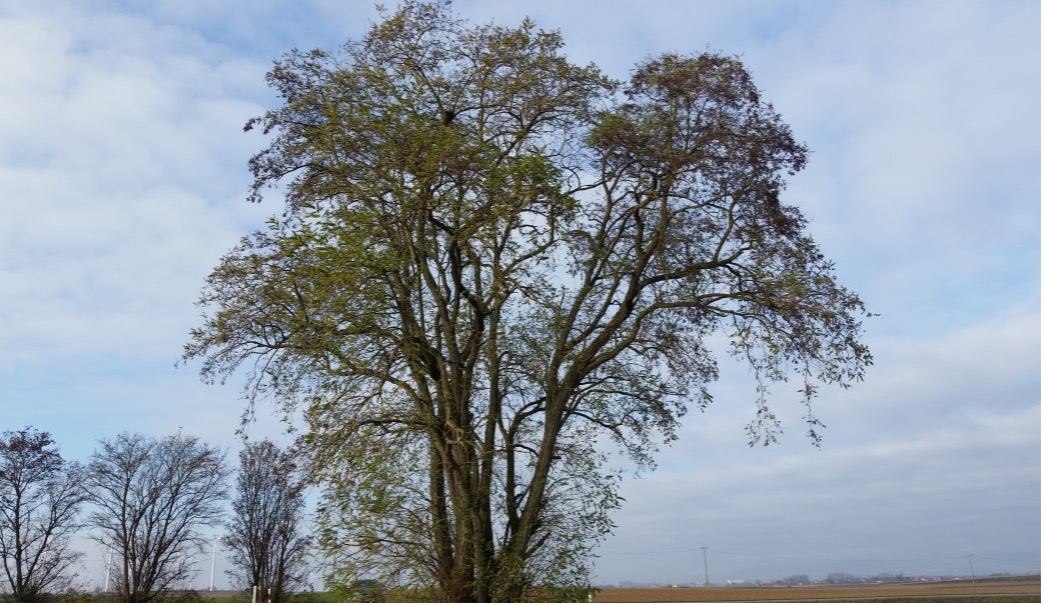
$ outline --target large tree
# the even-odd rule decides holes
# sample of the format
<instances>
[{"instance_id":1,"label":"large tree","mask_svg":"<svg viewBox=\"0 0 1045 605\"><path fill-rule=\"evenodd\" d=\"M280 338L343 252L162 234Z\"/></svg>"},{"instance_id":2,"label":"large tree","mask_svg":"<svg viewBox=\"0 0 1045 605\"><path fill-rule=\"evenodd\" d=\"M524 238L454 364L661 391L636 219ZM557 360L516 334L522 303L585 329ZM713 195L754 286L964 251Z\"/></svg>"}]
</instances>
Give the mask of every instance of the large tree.
<instances>
[{"instance_id":1,"label":"large tree","mask_svg":"<svg viewBox=\"0 0 1045 605\"><path fill-rule=\"evenodd\" d=\"M197 573L192 561L201 553L206 541L200 530L220 523L228 488L226 482L231 473L220 450L190 436L171 436L159 439L139 434L123 433L110 440L103 440L88 462L85 482L93 508L87 522L96 532L93 537L102 545L113 549L117 561L112 571L117 595L122 602L144 602L152 600L163 591L179 588Z\"/></svg>"},{"instance_id":2,"label":"large tree","mask_svg":"<svg viewBox=\"0 0 1045 605\"><path fill-rule=\"evenodd\" d=\"M86 495L82 486L82 467L77 463L64 460L49 433L27 427L21 430L4 432L0 442L0 554L7 586L16 601L40 600L45 594L58 592L70 586L75 577L73 569L83 554L70 548L70 538L80 527L77 517Z\"/></svg>"},{"instance_id":3,"label":"large tree","mask_svg":"<svg viewBox=\"0 0 1045 605\"><path fill-rule=\"evenodd\" d=\"M326 492L319 514L320 545L334 563L333 581L378 577L394 584L431 587L439 599L518 600L537 587L585 588L591 547L610 529L618 476L605 465L605 448L613 441L642 466L649 466L660 440L672 440L686 408L706 405L717 368L707 340L716 332L728 335L733 354L751 363L757 384L751 442L774 440L777 422L766 404L767 384L798 375L807 407L821 382L849 385L863 376L872 356L859 340L864 307L858 297L838 284L831 266L807 234L801 212L781 200L786 177L804 167L807 151L756 88L739 59L716 54L666 55L641 62L626 85L611 81L594 66L574 66L562 55L560 36L525 21L517 28L462 23L444 3L408 3L337 53L292 51L267 76L285 103L246 124L274 135L269 146L251 160L255 202L269 186L285 186L285 211L221 260L202 295L206 323L194 332L184 356L203 359L204 379L223 378L247 365L248 415L259 395L272 395L290 414L302 409L308 424L302 443ZM814 441L818 422L810 407L806 418Z\"/></svg>"},{"instance_id":4,"label":"large tree","mask_svg":"<svg viewBox=\"0 0 1045 605\"><path fill-rule=\"evenodd\" d=\"M227 572L240 588L249 590L254 586L271 602L282 602L287 594L304 585L308 575L306 557L312 539L303 532L304 496L304 482L290 452L283 450L269 440L247 443L239 456L240 465L236 482L236 496L232 503L232 517L226 522L223 543L231 551L229 557L232 567Z\"/></svg>"}]
</instances>

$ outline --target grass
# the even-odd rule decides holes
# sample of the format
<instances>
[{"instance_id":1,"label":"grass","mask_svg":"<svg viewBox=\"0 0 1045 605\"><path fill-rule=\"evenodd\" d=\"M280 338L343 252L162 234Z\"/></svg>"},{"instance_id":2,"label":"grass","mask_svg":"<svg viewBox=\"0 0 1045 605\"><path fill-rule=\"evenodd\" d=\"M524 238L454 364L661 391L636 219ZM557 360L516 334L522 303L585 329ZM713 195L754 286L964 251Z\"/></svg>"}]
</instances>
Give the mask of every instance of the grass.
<instances>
[{"instance_id":1,"label":"grass","mask_svg":"<svg viewBox=\"0 0 1045 605\"><path fill-rule=\"evenodd\" d=\"M298 593L289 595L281 602L294 603L337 603L343 601L335 593L327 591L325 592L314 592ZM227 591L217 595L201 594L198 602L209 603L251 603L251 594L243 592L229 594ZM259 598L259 602L265 602L264 599Z\"/></svg>"}]
</instances>

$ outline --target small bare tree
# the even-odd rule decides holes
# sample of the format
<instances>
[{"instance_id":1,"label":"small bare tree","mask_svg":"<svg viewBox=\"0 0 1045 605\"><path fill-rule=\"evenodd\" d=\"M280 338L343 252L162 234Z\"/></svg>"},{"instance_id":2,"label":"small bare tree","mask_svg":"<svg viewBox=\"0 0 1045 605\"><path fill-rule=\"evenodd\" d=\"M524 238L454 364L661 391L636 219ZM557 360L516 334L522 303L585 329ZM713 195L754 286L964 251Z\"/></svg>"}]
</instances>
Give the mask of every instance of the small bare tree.
<instances>
[{"instance_id":1,"label":"small bare tree","mask_svg":"<svg viewBox=\"0 0 1045 605\"><path fill-rule=\"evenodd\" d=\"M160 592L178 587L190 579L194 572L193 555L201 553L205 542L199 531L200 526L213 526L221 523L222 503L228 496L227 480L230 474L223 452L190 436L174 436L158 439L137 434L122 433L113 440L103 440L87 466L86 485L96 510L89 515L88 523L99 532L93 537L104 545L111 546L118 560L113 573L118 599L128 602L150 601Z\"/></svg>"},{"instance_id":2,"label":"small bare tree","mask_svg":"<svg viewBox=\"0 0 1045 605\"><path fill-rule=\"evenodd\" d=\"M226 532L223 542L231 551L229 558L234 567L226 572L238 586L245 588L256 586L274 601L280 601L287 594L304 585L307 575L304 557L312 540L301 532L301 519L304 506L303 483L289 453L267 440L248 445L241 451L236 497L233 503L233 516L225 526Z\"/></svg>"},{"instance_id":3,"label":"small bare tree","mask_svg":"<svg viewBox=\"0 0 1045 605\"><path fill-rule=\"evenodd\" d=\"M69 548L70 537L79 527L77 517L85 495L81 484L83 471L79 464L64 461L49 434L27 427L21 430L5 432L0 440L0 552L6 583L16 601L36 600L47 592L57 592L69 586L76 576L71 569L83 554Z\"/></svg>"}]
</instances>

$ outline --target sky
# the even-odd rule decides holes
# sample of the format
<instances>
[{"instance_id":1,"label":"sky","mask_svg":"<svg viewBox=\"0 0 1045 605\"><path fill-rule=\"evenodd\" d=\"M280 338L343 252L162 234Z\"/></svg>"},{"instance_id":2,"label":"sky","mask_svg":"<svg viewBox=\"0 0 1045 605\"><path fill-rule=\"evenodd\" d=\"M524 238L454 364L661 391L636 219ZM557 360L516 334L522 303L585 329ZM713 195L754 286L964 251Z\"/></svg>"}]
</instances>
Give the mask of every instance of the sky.
<instances>
[{"instance_id":1,"label":"sky","mask_svg":"<svg viewBox=\"0 0 1045 605\"><path fill-rule=\"evenodd\" d=\"M664 52L716 51L740 56L760 89L812 151L809 166L792 179L783 199L800 208L842 283L860 294L876 317L865 322L866 340L876 357L865 381L848 390L823 389L815 409L827 427L820 450L806 440L796 385L780 385L769 400L785 429L777 446L748 448L744 428L756 410L753 375L726 357L710 409L686 416L678 440L660 452L656 471L625 480L614 534L598 547L594 582L703 583L705 553L710 582L773 579L801 573L822 580L828 573L934 575L990 574L1041 570L1040 5L1032 0L863 1L731 0L531 0L527 3L463 0L454 7L472 21L516 25L528 15L542 28L562 30L568 56L623 80L635 63ZM254 206L245 201L250 178L245 162L266 143L263 134L242 132L245 121L277 105L263 78L272 61L290 49L333 48L362 35L377 16L372 2L323 0L47 0L0 0L0 284L0 431L32 426L51 433L66 458L86 460L100 440L128 430L160 436L183 430L237 454L241 384L204 385L196 364L175 367L190 330L201 322L195 303L207 274L236 242L282 208L277 194ZM260 409L250 437L278 436L282 428L270 410ZM98 577L102 553L88 542L86 577Z\"/></svg>"}]
</instances>

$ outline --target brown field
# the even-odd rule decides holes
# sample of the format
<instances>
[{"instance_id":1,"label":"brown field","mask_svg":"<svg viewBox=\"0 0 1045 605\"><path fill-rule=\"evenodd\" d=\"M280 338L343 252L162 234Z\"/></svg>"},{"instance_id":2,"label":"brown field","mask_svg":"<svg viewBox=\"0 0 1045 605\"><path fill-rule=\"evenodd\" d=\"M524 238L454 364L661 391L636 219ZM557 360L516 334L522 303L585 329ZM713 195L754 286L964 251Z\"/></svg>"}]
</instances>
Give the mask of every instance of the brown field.
<instances>
[{"instance_id":1,"label":"brown field","mask_svg":"<svg viewBox=\"0 0 1045 605\"><path fill-rule=\"evenodd\" d=\"M1040 576L1025 577L989 578L975 581L923 582L876 584L752 587L727 587L635 588L604 588L595 593L593 602L765 602L856 601L860 602L887 601L895 602L914 601L1001 601L1040 602L1041 589Z\"/></svg>"}]
</instances>

